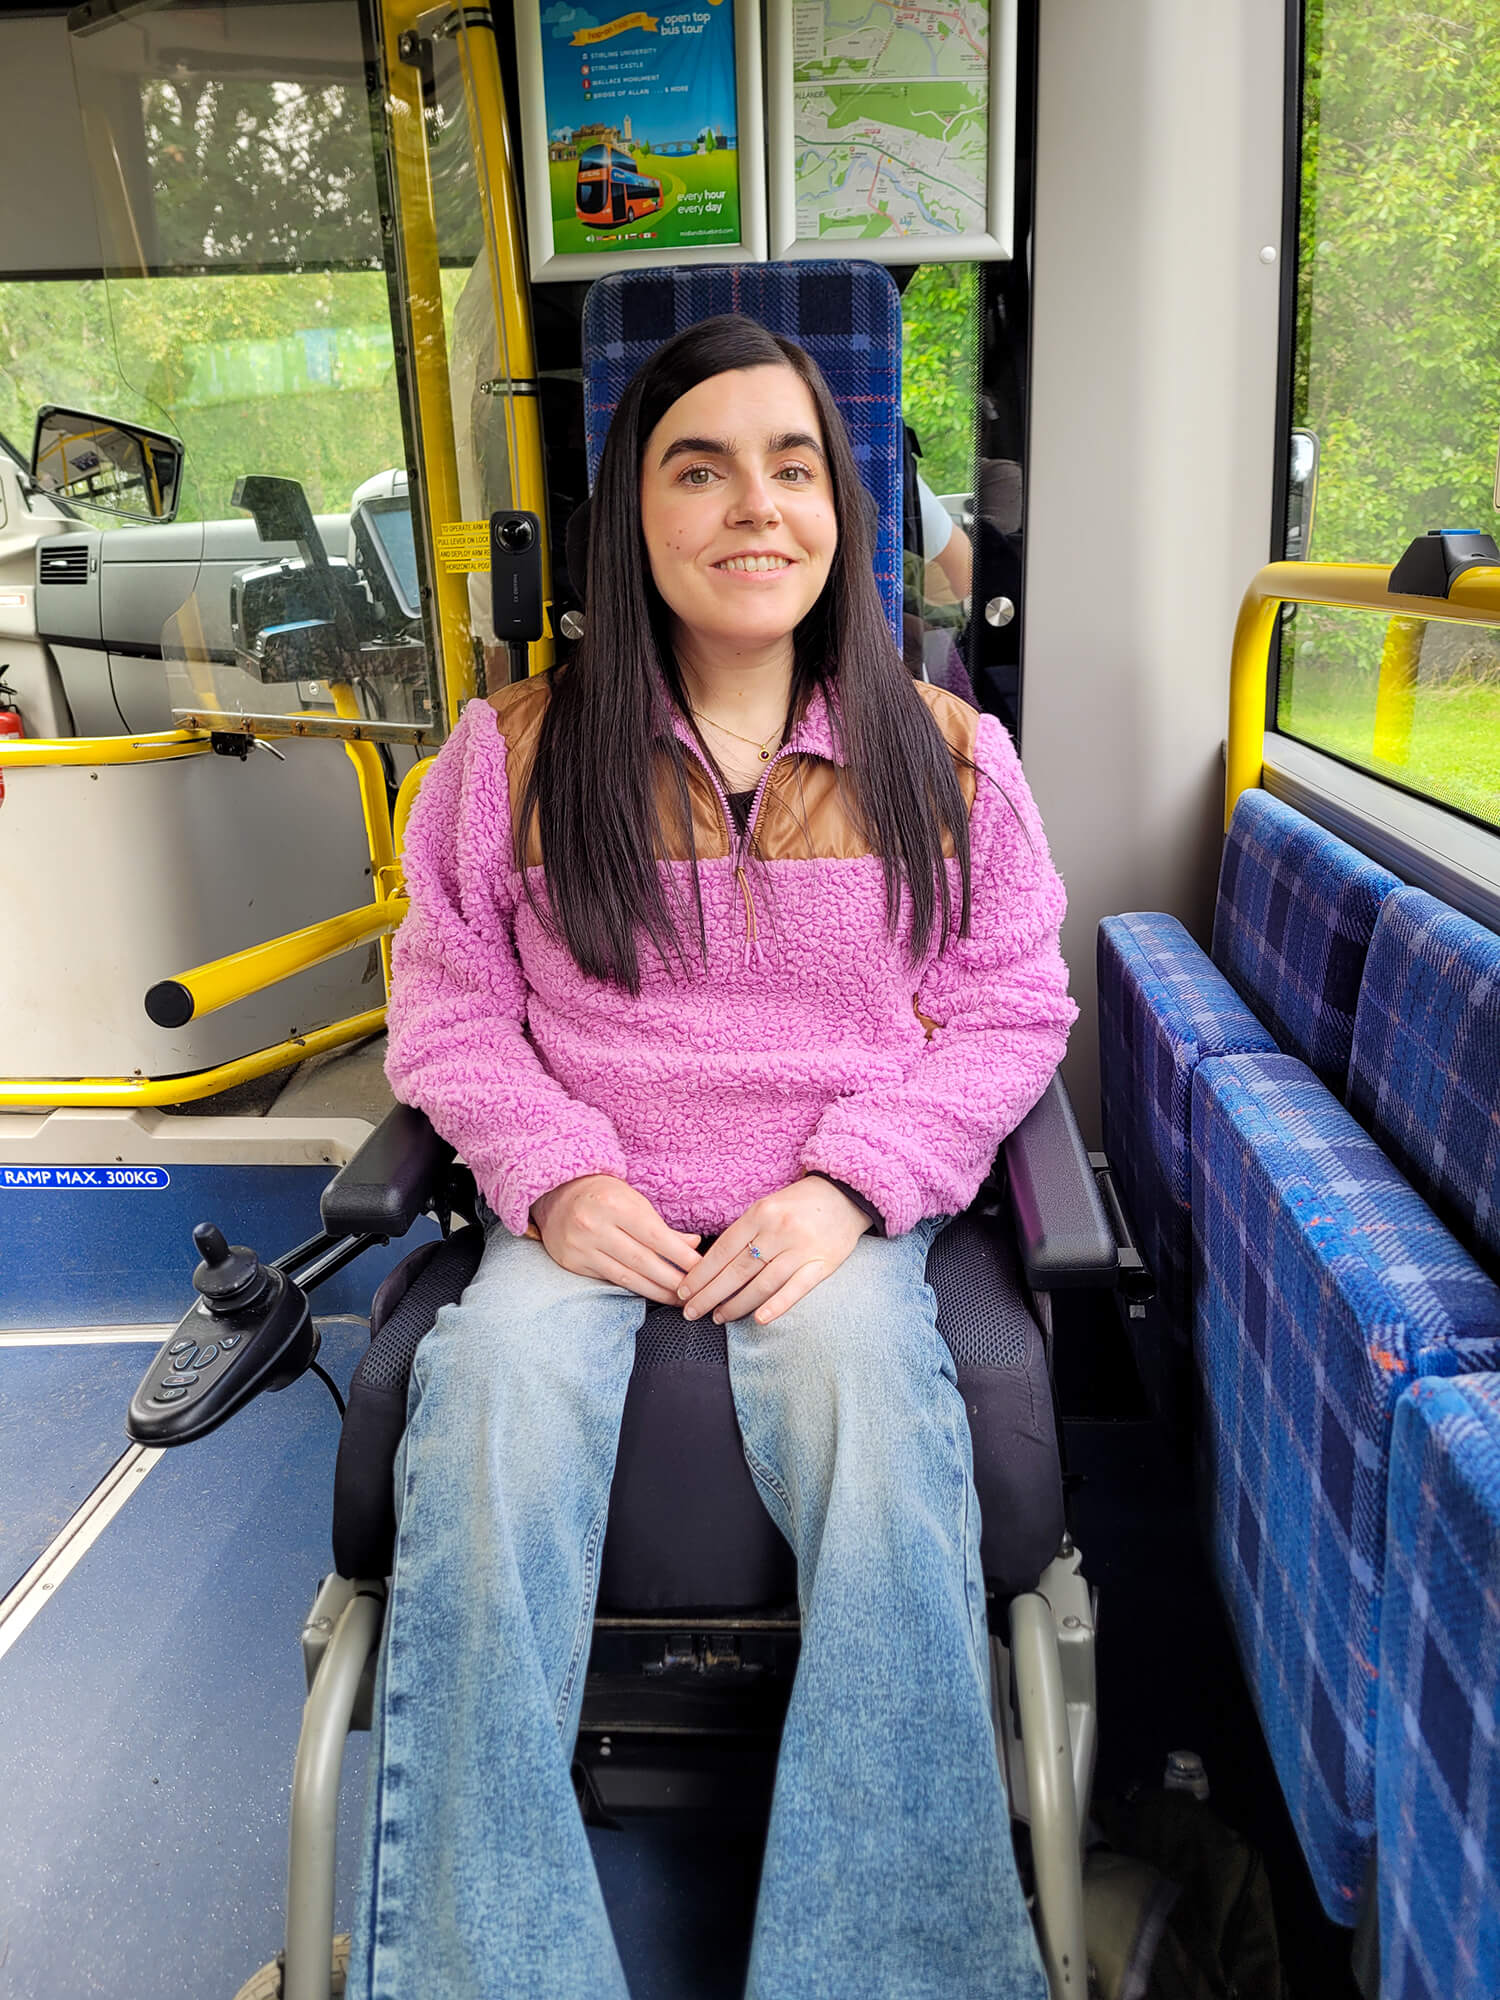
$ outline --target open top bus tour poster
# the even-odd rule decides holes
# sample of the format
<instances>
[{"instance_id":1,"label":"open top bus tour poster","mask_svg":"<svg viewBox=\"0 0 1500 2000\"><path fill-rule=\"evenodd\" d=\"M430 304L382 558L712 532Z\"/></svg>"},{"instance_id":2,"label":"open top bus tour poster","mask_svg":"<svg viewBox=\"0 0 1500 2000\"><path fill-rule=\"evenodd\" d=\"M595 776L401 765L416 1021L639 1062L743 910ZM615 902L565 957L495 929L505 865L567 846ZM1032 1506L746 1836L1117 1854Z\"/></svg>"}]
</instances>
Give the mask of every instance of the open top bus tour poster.
<instances>
[{"instance_id":1,"label":"open top bus tour poster","mask_svg":"<svg viewBox=\"0 0 1500 2000\"><path fill-rule=\"evenodd\" d=\"M536 276L590 275L620 263L687 261L682 253L757 254L746 233L741 167L740 79L737 65L735 0L673 0L652 9L617 13L560 0L541 0L528 26L539 27L540 116L545 120L547 256L534 260ZM533 99L528 150L528 206L537 236L538 107ZM761 173L761 160L752 152L752 173Z\"/></svg>"}]
</instances>

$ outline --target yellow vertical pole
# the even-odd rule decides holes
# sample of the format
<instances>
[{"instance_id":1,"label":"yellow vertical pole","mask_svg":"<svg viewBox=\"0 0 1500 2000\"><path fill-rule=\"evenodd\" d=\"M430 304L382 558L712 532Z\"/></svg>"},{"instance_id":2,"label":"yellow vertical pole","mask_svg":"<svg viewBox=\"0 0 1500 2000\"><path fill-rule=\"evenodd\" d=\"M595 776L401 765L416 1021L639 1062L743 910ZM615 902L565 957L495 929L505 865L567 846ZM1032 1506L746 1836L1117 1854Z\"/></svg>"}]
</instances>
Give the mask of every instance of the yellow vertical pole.
<instances>
[{"instance_id":1,"label":"yellow vertical pole","mask_svg":"<svg viewBox=\"0 0 1500 2000\"><path fill-rule=\"evenodd\" d=\"M400 268L404 286L425 513L429 528L461 519L461 510L443 309L438 232L419 69L403 60L400 45L423 9L424 0L383 0L381 11L386 77L386 104L401 249ZM466 576L445 571L428 535L429 567L437 610L442 690L450 726L478 688Z\"/></svg>"},{"instance_id":2,"label":"yellow vertical pole","mask_svg":"<svg viewBox=\"0 0 1500 2000\"><path fill-rule=\"evenodd\" d=\"M1373 753L1377 760L1403 767L1409 759L1417 680L1425 628L1424 620L1407 617L1393 617L1388 621L1381 657L1374 720Z\"/></svg>"},{"instance_id":3,"label":"yellow vertical pole","mask_svg":"<svg viewBox=\"0 0 1500 2000\"><path fill-rule=\"evenodd\" d=\"M371 861L372 898L379 903L395 892L395 851L391 813L384 764L374 745L364 740L345 740L344 748L355 768ZM348 683L331 682L329 686L336 714L346 720L360 720L360 712L354 690ZM379 940L387 996L390 989L390 939L388 933Z\"/></svg>"},{"instance_id":4,"label":"yellow vertical pole","mask_svg":"<svg viewBox=\"0 0 1500 2000\"><path fill-rule=\"evenodd\" d=\"M495 322L505 382L501 391L507 398L508 452L515 506L532 511L540 522L544 605L551 607L552 589L544 463L528 285L513 158L493 31L473 29L466 22L458 31L457 42L480 193L486 215ZM553 662L553 639L549 628L530 648L530 673L541 672Z\"/></svg>"}]
</instances>

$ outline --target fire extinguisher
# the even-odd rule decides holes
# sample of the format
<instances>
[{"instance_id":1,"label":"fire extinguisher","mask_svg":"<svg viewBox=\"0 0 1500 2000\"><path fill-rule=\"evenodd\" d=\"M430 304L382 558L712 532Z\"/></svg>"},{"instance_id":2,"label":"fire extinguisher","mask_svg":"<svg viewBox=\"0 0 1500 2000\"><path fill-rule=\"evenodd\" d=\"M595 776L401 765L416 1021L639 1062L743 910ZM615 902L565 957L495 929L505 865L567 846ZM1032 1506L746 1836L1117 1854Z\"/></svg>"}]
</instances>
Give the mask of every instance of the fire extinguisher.
<instances>
[{"instance_id":1,"label":"fire extinguisher","mask_svg":"<svg viewBox=\"0 0 1500 2000\"><path fill-rule=\"evenodd\" d=\"M23 737L25 732L13 690L0 678L0 743L9 738L16 739ZM5 792L3 767L0 767L0 804L4 801Z\"/></svg>"}]
</instances>

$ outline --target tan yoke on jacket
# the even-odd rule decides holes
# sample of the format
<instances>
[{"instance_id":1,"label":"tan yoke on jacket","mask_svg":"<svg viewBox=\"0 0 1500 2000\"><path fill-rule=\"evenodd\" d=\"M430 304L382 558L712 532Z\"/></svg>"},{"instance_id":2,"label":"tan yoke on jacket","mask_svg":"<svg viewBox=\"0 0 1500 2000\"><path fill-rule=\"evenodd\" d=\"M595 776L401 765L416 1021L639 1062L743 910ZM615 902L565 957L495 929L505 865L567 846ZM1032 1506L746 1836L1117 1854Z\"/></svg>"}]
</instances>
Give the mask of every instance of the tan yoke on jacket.
<instances>
[{"instance_id":1,"label":"tan yoke on jacket","mask_svg":"<svg viewBox=\"0 0 1500 2000\"><path fill-rule=\"evenodd\" d=\"M759 861L862 858L872 851L851 816L841 767L815 750L794 750L779 755L770 763L753 828L753 850ZM660 798L666 851L660 859L679 861L725 859L732 855L731 831L719 789L700 757L684 745L694 848L687 847L666 757L661 757ZM549 676L538 676L509 686L488 697L505 740L512 827L516 825L550 691ZM956 759L955 770L966 810L972 811L976 782L973 760L979 713L959 698L926 682L914 683ZM540 866L541 852L535 818L527 834L526 866ZM944 831L944 854L952 856L951 836Z\"/></svg>"}]
</instances>

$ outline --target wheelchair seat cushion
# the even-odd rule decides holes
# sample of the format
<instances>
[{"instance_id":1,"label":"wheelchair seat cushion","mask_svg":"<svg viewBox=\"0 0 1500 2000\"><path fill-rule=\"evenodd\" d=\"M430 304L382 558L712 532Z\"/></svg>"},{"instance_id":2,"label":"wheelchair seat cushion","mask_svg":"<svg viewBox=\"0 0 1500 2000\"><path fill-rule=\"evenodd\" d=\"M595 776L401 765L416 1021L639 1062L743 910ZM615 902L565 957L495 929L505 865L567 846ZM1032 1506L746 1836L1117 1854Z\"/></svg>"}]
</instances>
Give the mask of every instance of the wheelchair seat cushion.
<instances>
[{"instance_id":1,"label":"wheelchair seat cushion","mask_svg":"<svg viewBox=\"0 0 1500 2000\"><path fill-rule=\"evenodd\" d=\"M709 1321L685 1321L676 1307L653 1306L642 1321L623 1418L601 1574L599 1610L617 1615L766 1609L793 1601L797 1581L792 1554L761 1503L743 1455L729 1384L726 1332ZM951 1350L969 1418L982 1523L982 1559L988 1585L1005 1598L1033 1586L1061 1541L1064 1524L1060 1467L1049 1379L1041 1334L1027 1307L1013 1248L1002 1225L971 1214L945 1228L929 1251L927 1274L938 1300L938 1325ZM371 1311L372 1341L351 1385L335 1485L334 1554L341 1575L387 1575L394 1546L392 1466L402 1430L412 1356L441 1306L458 1298L477 1268L482 1233L466 1229L445 1244L425 1246L388 1278Z\"/></svg>"}]
</instances>

